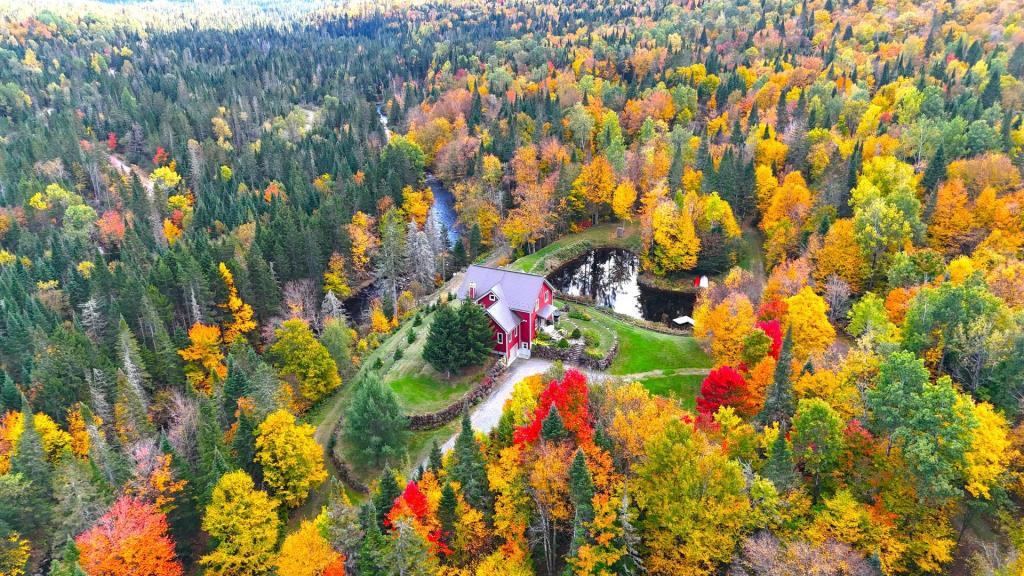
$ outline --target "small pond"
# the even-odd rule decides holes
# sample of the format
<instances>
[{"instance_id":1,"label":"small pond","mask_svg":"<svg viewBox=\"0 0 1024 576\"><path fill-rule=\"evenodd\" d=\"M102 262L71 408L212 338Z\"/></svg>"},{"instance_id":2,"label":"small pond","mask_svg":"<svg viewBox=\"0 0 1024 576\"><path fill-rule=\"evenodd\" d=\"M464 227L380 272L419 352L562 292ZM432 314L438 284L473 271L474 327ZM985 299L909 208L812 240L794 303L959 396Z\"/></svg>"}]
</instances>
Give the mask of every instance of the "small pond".
<instances>
[{"instance_id":1,"label":"small pond","mask_svg":"<svg viewBox=\"0 0 1024 576\"><path fill-rule=\"evenodd\" d=\"M620 314L656 322L670 323L672 319L684 315L691 315L696 297L695 293L667 291L642 285L639 281L640 265L638 256L631 251L617 248L599 248L591 251L567 263L548 275L547 279L557 291L570 295L592 298L596 305L609 308Z\"/></svg>"}]
</instances>

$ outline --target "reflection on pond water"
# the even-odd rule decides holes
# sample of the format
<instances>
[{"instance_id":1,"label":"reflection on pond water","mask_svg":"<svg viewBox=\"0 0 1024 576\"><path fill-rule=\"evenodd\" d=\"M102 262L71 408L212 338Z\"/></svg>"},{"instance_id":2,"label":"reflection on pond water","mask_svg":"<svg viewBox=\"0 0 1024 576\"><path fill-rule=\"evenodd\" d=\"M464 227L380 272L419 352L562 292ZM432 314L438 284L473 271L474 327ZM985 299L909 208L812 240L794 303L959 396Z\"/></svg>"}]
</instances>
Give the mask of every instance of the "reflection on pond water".
<instances>
[{"instance_id":1,"label":"reflection on pond water","mask_svg":"<svg viewBox=\"0 0 1024 576\"><path fill-rule=\"evenodd\" d=\"M599 248L591 251L567 263L550 274L548 280L556 290L571 296L591 297L597 305L609 308L620 314L651 321L668 323L674 318L684 315L691 315L695 299L695 293L666 291L642 285L639 281L640 265L638 256L631 251L615 248Z\"/></svg>"}]
</instances>

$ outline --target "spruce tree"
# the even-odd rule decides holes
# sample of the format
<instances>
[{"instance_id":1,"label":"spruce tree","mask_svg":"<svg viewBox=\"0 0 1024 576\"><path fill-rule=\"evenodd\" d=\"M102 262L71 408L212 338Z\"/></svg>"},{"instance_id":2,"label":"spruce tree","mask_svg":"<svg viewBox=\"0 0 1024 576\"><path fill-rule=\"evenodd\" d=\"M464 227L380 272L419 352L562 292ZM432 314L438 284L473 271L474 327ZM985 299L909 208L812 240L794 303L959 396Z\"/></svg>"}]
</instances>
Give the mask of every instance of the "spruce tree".
<instances>
[{"instance_id":1,"label":"spruce tree","mask_svg":"<svg viewBox=\"0 0 1024 576\"><path fill-rule=\"evenodd\" d=\"M241 410L238 415L237 424L231 446L235 461L239 467L245 471L258 483L262 481L262 468L255 462L256 450L255 442L257 423L249 410Z\"/></svg>"},{"instance_id":2,"label":"spruce tree","mask_svg":"<svg viewBox=\"0 0 1024 576\"><path fill-rule=\"evenodd\" d=\"M241 370L234 358L234 355L230 355L227 363L228 371L228 375L224 382L223 389L223 414L228 421L233 420L238 406L238 399L244 396L249 396L250 384L248 377L243 370Z\"/></svg>"},{"instance_id":3,"label":"spruce tree","mask_svg":"<svg viewBox=\"0 0 1024 576\"><path fill-rule=\"evenodd\" d=\"M796 487L799 479L797 471L794 466L792 451L786 439L787 427L780 426L779 431L772 445L771 453L762 470L762 476L772 481L779 493L782 494Z\"/></svg>"},{"instance_id":4,"label":"spruce tree","mask_svg":"<svg viewBox=\"0 0 1024 576\"><path fill-rule=\"evenodd\" d=\"M576 454L569 470L569 483L570 497L575 508L571 551L573 555L586 540L587 526L593 519L594 513L592 500L594 496L594 487L591 475L584 455L581 449L577 449Z\"/></svg>"},{"instance_id":5,"label":"spruce tree","mask_svg":"<svg viewBox=\"0 0 1024 576\"><path fill-rule=\"evenodd\" d=\"M555 442L563 440L568 438L568 434L557 408L555 405L551 405L547 416L543 419L541 429L541 437L545 440Z\"/></svg>"},{"instance_id":6,"label":"spruce tree","mask_svg":"<svg viewBox=\"0 0 1024 576\"><path fill-rule=\"evenodd\" d=\"M934 193L939 183L946 178L947 168L947 163L943 146L940 142L921 179L921 185L929 196Z\"/></svg>"},{"instance_id":7,"label":"spruce tree","mask_svg":"<svg viewBox=\"0 0 1024 576\"><path fill-rule=\"evenodd\" d=\"M21 394L13 380L5 370L2 374L2 383L0 383L0 413L5 413L8 411L20 411L22 407L22 398Z\"/></svg>"},{"instance_id":8,"label":"spruce tree","mask_svg":"<svg viewBox=\"0 0 1024 576\"><path fill-rule=\"evenodd\" d=\"M377 376L371 374L364 377L358 384L346 415L343 433L347 441L353 445L358 459L364 464L375 467L379 467L387 463L397 461L402 452L407 424L405 415L392 389L388 386L383 384Z\"/></svg>"},{"instance_id":9,"label":"spruce tree","mask_svg":"<svg viewBox=\"0 0 1024 576\"><path fill-rule=\"evenodd\" d=\"M481 253L482 247L482 237L481 230L478 224L474 223L470 231L469 240L469 261L475 260Z\"/></svg>"},{"instance_id":10,"label":"spruce tree","mask_svg":"<svg viewBox=\"0 0 1024 576\"><path fill-rule=\"evenodd\" d=\"M436 440L433 440L428 459L428 465L427 469L437 474L443 467L443 457Z\"/></svg>"},{"instance_id":11,"label":"spruce tree","mask_svg":"<svg viewBox=\"0 0 1024 576\"><path fill-rule=\"evenodd\" d=\"M982 92L980 102L981 106L987 109L1001 101L1001 77L1000 70L994 68L991 72L985 88Z\"/></svg>"},{"instance_id":12,"label":"spruce tree","mask_svg":"<svg viewBox=\"0 0 1024 576\"><path fill-rule=\"evenodd\" d=\"M782 425L788 425L795 408L791 379L791 367L793 351L792 329L790 328L785 335L775 369L773 379L766 392L766 398L764 406L758 417L758 421L763 425L769 425L773 422L778 422Z\"/></svg>"},{"instance_id":13,"label":"spruce tree","mask_svg":"<svg viewBox=\"0 0 1024 576\"><path fill-rule=\"evenodd\" d=\"M428 332L427 339L422 350L422 357L438 371L445 373L447 378L451 378L451 372L461 367L461 360L457 342L461 339L458 333L458 318L456 313L449 304L443 304L437 310ZM464 307L477 306L467 302Z\"/></svg>"},{"instance_id":14,"label":"spruce tree","mask_svg":"<svg viewBox=\"0 0 1024 576\"><path fill-rule=\"evenodd\" d=\"M381 555L386 543L381 531L381 523L378 519L379 513L373 501L364 505L361 509L361 517L362 525L365 535L359 549L356 562L357 572L360 576L383 576L384 572L380 564Z\"/></svg>"},{"instance_id":15,"label":"spruce tree","mask_svg":"<svg viewBox=\"0 0 1024 576\"><path fill-rule=\"evenodd\" d=\"M396 499L401 495L402 491L393 472L390 468L386 468L382 474L379 484L378 490L373 499L373 505L375 509L375 518L378 530L384 528L384 521L391 510Z\"/></svg>"},{"instance_id":16,"label":"spruce tree","mask_svg":"<svg viewBox=\"0 0 1024 576\"><path fill-rule=\"evenodd\" d=\"M445 483L442 491L437 513L438 520L440 524L442 542L446 545L450 545L455 532L457 520L457 499L456 494L450 483Z\"/></svg>"},{"instance_id":17,"label":"spruce tree","mask_svg":"<svg viewBox=\"0 0 1024 576\"><path fill-rule=\"evenodd\" d=\"M58 558L54 559L50 567L48 574L50 576L88 576L79 563L80 553L73 539L68 538Z\"/></svg>"},{"instance_id":18,"label":"spruce tree","mask_svg":"<svg viewBox=\"0 0 1024 576\"><path fill-rule=\"evenodd\" d=\"M216 410L209 399L201 396L199 407L199 422L197 436L197 445L199 459L197 473L197 482L201 488L200 493L201 501L207 502L221 476L232 468L229 464L224 443L223 434L216 416Z\"/></svg>"},{"instance_id":19,"label":"spruce tree","mask_svg":"<svg viewBox=\"0 0 1024 576\"><path fill-rule=\"evenodd\" d=\"M380 557L380 564L386 574L404 576L433 576L437 573L438 565L436 558L430 551L430 547L425 539L412 525L411 520L402 517L393 531L393 536L388 540Z\"/></svg>"},{"instance_id":20,"label":"spruce tree","mask_svg":"<svg viewBox=\"0 0 1024 576\"><path fill-rule=\"evenodd\" d=\"M485 460L472 429L468 411L463 411L461 430L456 440L453 450L453 461L450 472L451 478L459 482L466 502L489 517L492 510L493 500L487 475Z\"/></svg>"},{"instance_id":21,"label":"spruce tree","mask_svg":"<svg viewBox=\"0 0 1024 576\"><path fill-rule=\"evenodd\" d=\"M26 485L24 496L19 503L24 509L32 511L25 519L31 525L25 527L26 535L34 534L38 529L48 526L53 506L52 498L53 490L53 469L46 457L41 437L35 426L33 415L29 409L27 400L22 398L23 408L22 412L23 431L19 438L16 449L10 460L10 474L20 474Z\"/></svg>"},{"instance_id":22,"label":"spruce tree","mask_svg":"<svg viewBox=\"0 0 1024 576\"><path fill-rule=\"evenodd\" d=\"M487 314L482 307L468 302L459 307L457 327L459 331L460 357L460 368L482 364L491 354L493 337L490 323Z\"/></svg>"},{"instance_id":23,"label":"spruce tree","mask_svg":"<svg viewBox=\"0 0 1024 576\"><path fill-rule=\"evenodd\" d=\"M460 268L464 267L468 264L469 260L464 243L461 238L455 241L452 251L452 263L455 268Z\"/></svg>"}]
</instances>

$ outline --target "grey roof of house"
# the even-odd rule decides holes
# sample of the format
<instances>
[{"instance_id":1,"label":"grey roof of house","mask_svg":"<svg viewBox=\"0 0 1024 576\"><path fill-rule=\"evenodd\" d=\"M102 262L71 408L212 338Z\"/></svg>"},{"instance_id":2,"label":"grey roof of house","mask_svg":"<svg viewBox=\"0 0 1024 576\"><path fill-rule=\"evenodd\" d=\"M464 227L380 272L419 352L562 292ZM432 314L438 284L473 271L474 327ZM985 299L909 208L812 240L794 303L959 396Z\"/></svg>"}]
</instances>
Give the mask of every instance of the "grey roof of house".
<instances>
[{"instance_id":1,"label":"grey roof of house","mask_svg":"<svg viewBox=\"0 0 1024 576\"><path fill-rule=\"evenodd\" d=\"M528 312L533 310L540 290L545 281L543 276L521 272L475 265L470 265L466 272L464 279L457 292L458 298L463 299L467 297L469 284L476 283L476 298L482 296L499 285L503 296L499 296L499 301L504 301L508 308Z\"/></svg>"},{"instance_id":2,"label":"grey roof of house","mask_svg":"<svg viewBox=\"0 0 1024 576\"><path fill-rule=\"evenodd\" d=\"M494 290L498 296L498 300L485 309L491 317L507 332L511 332L518 324L518 320L514 313L510 310L500 292L500 286L496 286Z\"/></svg>"}]
</instances>

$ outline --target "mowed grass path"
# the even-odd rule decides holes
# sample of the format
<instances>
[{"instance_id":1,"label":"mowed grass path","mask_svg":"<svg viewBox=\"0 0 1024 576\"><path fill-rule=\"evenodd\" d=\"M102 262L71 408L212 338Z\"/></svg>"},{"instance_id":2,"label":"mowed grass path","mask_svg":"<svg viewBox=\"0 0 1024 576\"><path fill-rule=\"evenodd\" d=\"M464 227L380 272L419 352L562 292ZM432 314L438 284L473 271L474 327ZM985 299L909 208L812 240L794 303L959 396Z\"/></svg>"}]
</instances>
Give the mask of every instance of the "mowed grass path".
<instances>
[{"instance_id":1,"label":"mowed grass path","mask_svg":"<svg viewBox=\"0 0 1024 576\"><path fill-rule=\"evenodd\" d=\"M699 393L701 384L705 378L704 374L667 374L662 376L658 376L641 380L641 384L653 394L675 399L684 408L693 412L696 408L696 397Z\"/></svg>"}]
</instances>

